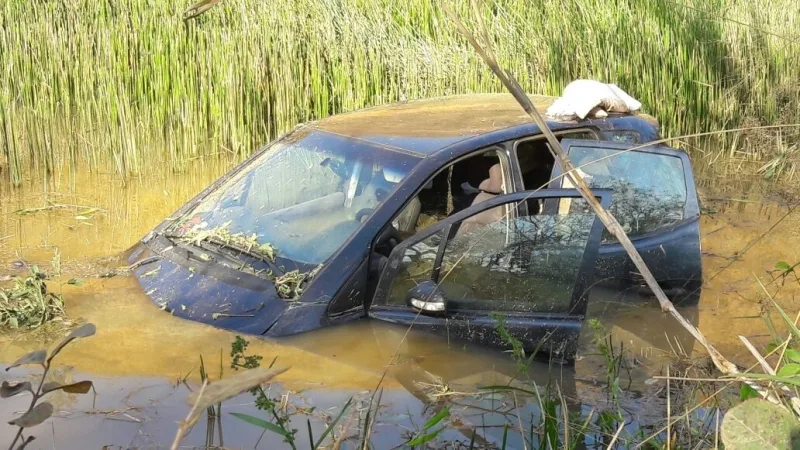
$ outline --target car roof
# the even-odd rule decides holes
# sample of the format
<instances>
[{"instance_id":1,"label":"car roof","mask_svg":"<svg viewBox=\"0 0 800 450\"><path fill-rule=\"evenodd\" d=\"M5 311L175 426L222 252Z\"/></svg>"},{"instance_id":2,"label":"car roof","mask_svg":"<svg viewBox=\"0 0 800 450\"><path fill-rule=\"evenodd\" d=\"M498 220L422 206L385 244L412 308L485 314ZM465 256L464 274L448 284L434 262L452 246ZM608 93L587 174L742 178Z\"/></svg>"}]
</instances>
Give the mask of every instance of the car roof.
<instances>
[{"instance_id":1,"label":"car roof","mask_svg":"<svg viewBox=\"0 0 800 450\"><path fill-rule=\"evenodd\" d=\"M522 126L530 126L531 120L510 94L467 94L400 102L336 115L307 124L317 129L421 154L430 155L443 148L463 140L500 130ZM544 113L557 97L530 95L531 99L538 111ZM587 123L575 120L554 120L548 118L548 122L560 129L583 126ZM613 121L618 117L639 117L657 127L656 119L644 114L611 115L608 120Z\"/></svg>"}]
</instances>

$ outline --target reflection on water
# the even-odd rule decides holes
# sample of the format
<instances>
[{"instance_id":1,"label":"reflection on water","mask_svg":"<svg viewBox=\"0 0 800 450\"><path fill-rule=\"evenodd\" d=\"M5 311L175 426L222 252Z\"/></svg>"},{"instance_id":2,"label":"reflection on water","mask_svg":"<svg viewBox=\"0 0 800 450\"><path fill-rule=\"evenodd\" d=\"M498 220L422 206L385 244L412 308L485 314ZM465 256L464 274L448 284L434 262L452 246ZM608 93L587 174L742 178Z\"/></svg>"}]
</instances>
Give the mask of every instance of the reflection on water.
<instances>
[{"instance_id":1,"label":"reflection on water","mask_svg":"<svg viewBox=\"0 0 800 450\"><path fill-rule=\"evenodd\" d=\"M175 422L186 414L181 388L173 387L173 380L187 376L196 381L200 354L209 366L228 365L232 333L170 316L153 305L132 279L123 276L107 279L92 278L100 272L98 258L111 256L131 246L140 237L228 168L206 166L187 174L139 181L123 189L111 176L77 174L72 192L68 182L4 193L0 200L0 261L0 277L20 272L18 261L38 264L52 272L53 257L58 249L61 273L48 286L64 294L70 319L91 321L99 326L97 335L64 350L60 362L99 381L97 405L92 406L88 396L62 404L54 424L61 448L98 448L102 445L139 446L171 440ZM398 422L381 428L392 445L403 442L403 434L430 412L424 406L439 399L438 385L466 391L480 385L505 384L518 376L518 368L507 354L444 339L376 321L364 320L275 341L252 338L249 351L292 367L279 381L289 390L304 390L303 399L320 409L343 404L348 396L374 390L391 361L395 361L381 385L386 387L387 422ZM798 312L798 284L770 282L776 261L800 262L800 247L786 244L800 238L800 214L780 204L734 192L706 190L702 223L705 285L699 305L681 310L723 354L746 367L753 363L737 336L744 335L758 346L771 339L761 317L765 299L755 278L759 278L791 314ZM630 356L631 391L646 392L650 376L662 373L675 353L702 355L702 351L674 321L660 311L656 301L634 293L596 290L592 294L588 315L601 321ZM604 365L590 341L593 333L586 327L575 367L535 362L529 376L540 384L555 383L578 409L606 402ZM7 363L42 344L40 335L0 335L0 362ZM226 418L227 436L242 436L234 445L250 446L259 438L256 430ZM664 415L660 401L637 402L632 392L628 409L640 417ZM136 420L85 413L89 410L124 410ZM4 418L22 407L22 398L0 408ZM189 437L190 445L200 445L205 431L196 429ZM251 398L244 396L230 403L247 410ZM38 432L43 446L52 432L48 426ZM70 285L65 282L76 275L86 279L83 285ZM13 211L40 208L22 216ZM455 431L452 439L466 439ZM305 430L304 422L294 426Z\"/></svg>"}]
</instances>

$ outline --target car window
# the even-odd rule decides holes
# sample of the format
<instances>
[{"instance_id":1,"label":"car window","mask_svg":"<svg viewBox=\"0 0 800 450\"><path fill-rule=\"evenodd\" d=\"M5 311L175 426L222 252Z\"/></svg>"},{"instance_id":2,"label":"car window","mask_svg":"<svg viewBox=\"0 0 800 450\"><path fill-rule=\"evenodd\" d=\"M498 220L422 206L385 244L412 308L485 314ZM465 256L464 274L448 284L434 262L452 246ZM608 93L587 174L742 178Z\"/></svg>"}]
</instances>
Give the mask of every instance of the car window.
<instances>
[{"instance_id":1,"label":"car window","mask_svg":"<svg viewBox=\"0 0 800 450\"><path fill-rule=\"evenodd\" d=\"M415 286L423 282L431 280L432 273L437 251L441 241L443 233L439 232L409 247L405 250L400 263L402 267L394 279L388 298L388 304L396 306L404 306L407 293Z\"/></svg>"},{"instance_id":2,"label":"car window","mask_svg":"<svg viewBox=\"0 0 800 450\"><path fill-rule=\"evenodd\" d=\"M687 191L683 161L677 156L645 152L595 148L573 145L569 153L574 165L584 173L584 178L591 188L613 188L612 201L609 209L630 236L641 235L678 222L684 219ZM606 231L603 236L603 242L616 241L614 237ZM570 180L563 178L562 186L571 188Z\"/></svg>"},{"instance_id":3,"label":"car window","mask_svg":"<svg viewBox=\"0 0 800 450\"><path fill-rule=\"evenodd\" d=\"M509 203L472 216L455 225L457 230L446 243L438 283L453 310L512 311L554 313L570 313L574 290L595 217L587 207L576 213L525 213L534 209L529 204L527 209L516 203ZM408 290L420 282L429 280L442 234L436 234L406 249L399 272L392 285L388 302L395 305L404 305Z\"/></svg>"},{"instance_id":4,"label":"car window","mask_svg":"<svg viewBox=\"0 0 800 450\"><path fill-rule=\"evenodd\" d=\"M534 190L542 187L546 188L550 180L555 161L554 156L550 151L545 136L538 136L534 138L528 138L518 141L514 147L522 181L522 190ZM554 132L558 139L582 139L595 140L599 138L596 132L590 129L582 129L582 130Z\"/></svg>"},{"instance_id":5,"label":"car window","mask_svg":"<svg viewBox=\"0 0 800 450\"><path fill-rule=\"evenodd\" d=\"M388 150L329 133L300 131L251 162L249 166L213 191L172 227L171 234L188 237L195 233L215 233L225 236L240 233L259 244L269 244L277 249L278 256L299 262L318 264L328 259L361 225L388 196L394 187L420 159L405 154Z\"/></svg>"}]
</instances>

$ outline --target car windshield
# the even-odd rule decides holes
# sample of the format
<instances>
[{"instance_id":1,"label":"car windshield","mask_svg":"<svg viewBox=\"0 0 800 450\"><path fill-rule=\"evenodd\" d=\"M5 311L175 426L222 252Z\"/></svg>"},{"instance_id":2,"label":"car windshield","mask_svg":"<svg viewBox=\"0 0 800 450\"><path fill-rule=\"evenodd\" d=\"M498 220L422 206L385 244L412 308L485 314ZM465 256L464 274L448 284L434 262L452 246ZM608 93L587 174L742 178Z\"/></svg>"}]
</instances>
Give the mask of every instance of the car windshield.
<instances>
[{"instance_id":1,"label":"car windshield","mask_svg":"<svg viewBox=\"0 0 800 450\"><path fill-rule=\"evenodd\" d=\"M280 140L237 174L214 190L171 227L170 234L177 237L224 236L224 240L261 248L275 248L278 257L309 264L321 264L336 252L387 197L419 159L404 153L381 148L361 141L324 132L301 129Z\"/></svg>"}]
</instances>

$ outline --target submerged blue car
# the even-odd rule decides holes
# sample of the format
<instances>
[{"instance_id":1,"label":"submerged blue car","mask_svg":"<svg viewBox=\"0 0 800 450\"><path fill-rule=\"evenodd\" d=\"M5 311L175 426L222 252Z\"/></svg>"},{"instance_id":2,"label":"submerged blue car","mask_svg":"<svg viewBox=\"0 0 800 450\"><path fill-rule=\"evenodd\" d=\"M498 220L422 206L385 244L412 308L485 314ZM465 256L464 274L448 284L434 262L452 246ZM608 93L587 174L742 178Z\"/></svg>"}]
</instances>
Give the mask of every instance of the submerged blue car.
<instances>
[{"instance_id":1,"label":"submerged blue car","mask_svg":"<svg viewBox=\"0 0 800 450\"><path fill-rule=\"evenodd\" d=\"M510 95L490 94L429 99L367 109L302 125L255 153L165 220L128 252L128 262L136 265L135 275L144 292L162 309L181 317L255 335L285 336L369 316L487 345L505 346L497 331L499 321L529 349L538 349L569 360L573 356L593 286L604 285L627 289L644 285L629 258L564 177L540 130L530 122ZM548 122L599 200L617 216L661 284L677 303L696 303L702 281L698 200L690 160L684 152L659 145L641 146L659 138L657 122L647 115L611 115L605 119ZM553 98L534 97L537 107L546 108Z\"/></svg>"}]
</instances>

